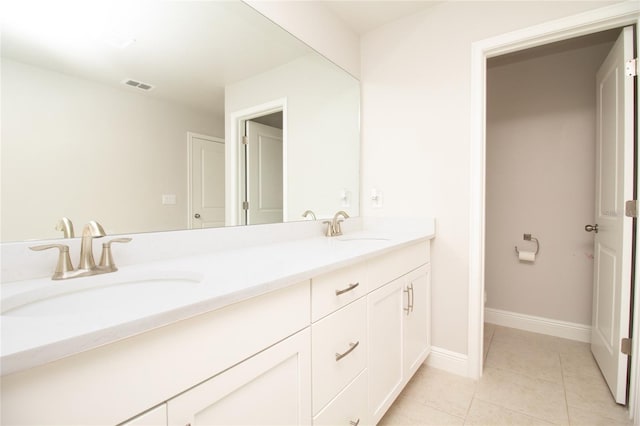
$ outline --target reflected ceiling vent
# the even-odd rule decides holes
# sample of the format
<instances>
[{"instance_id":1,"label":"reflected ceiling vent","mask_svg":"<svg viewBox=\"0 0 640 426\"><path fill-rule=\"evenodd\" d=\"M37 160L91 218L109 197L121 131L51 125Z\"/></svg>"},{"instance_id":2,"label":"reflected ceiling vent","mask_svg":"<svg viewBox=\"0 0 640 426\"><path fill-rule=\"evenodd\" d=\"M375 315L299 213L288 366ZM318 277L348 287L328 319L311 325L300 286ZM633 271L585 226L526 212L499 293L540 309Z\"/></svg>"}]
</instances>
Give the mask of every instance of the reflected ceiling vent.
<instances>
[{"instance_id":1,"label":"reflected ceiling vent","mask_svg":"<svg viewBox=\"0 0 640 426\"><path fill-rule=\"evenodd\" d=\"M123 81L123 84L140 89L146 91L152 90L155 86L145 83L130 79Z\"/></svg>"}]
</instances>

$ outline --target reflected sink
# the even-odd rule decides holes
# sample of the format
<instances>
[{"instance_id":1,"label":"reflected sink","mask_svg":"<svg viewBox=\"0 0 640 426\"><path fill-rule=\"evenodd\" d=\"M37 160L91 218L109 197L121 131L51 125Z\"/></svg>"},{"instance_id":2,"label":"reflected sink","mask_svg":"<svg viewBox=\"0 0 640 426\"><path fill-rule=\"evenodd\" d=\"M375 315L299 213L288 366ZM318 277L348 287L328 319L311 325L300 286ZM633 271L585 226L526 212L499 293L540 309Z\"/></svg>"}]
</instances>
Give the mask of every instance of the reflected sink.
<instances>
[{"instance_id":1,"label":"reflected sink","mask_svg":"<svg viewBox=\"0 0 640 426\"><path fill-rule=\"evenodd\" d=\"M192 300L202 286L202 276L196 273L182 272L164 272L127 274L117 275L119 272L99 276L54 282L49 286L13 295L2 299L1 310L3 316L27 317L71 315L108 312L113 313L124 311L132 312L143 310L152 305L156 307Z\"/></svg>"}]
</instances>

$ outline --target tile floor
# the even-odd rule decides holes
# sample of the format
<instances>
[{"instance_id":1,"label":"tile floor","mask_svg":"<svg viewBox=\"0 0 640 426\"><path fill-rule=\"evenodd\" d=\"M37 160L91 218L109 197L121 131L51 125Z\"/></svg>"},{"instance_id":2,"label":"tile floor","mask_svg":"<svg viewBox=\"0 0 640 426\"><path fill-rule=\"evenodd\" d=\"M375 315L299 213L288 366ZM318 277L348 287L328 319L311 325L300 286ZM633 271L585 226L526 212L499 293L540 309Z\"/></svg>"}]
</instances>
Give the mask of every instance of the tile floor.
<instances>
[{"instance_id":1,"label":"tile floor","mask_svg":"<svg viewBox=\"0 0 640 426\"><path fill-rule=\"evenodd\" d=\"M379 424L380 426L401 425L598 425L631 425L625 408L615 403L590 352L589 344L509 328L486 324L484 338L485 358L483 378L477 381L450 374L440 370L424 366L415 375Z\"/></svg>"}]
</instances>

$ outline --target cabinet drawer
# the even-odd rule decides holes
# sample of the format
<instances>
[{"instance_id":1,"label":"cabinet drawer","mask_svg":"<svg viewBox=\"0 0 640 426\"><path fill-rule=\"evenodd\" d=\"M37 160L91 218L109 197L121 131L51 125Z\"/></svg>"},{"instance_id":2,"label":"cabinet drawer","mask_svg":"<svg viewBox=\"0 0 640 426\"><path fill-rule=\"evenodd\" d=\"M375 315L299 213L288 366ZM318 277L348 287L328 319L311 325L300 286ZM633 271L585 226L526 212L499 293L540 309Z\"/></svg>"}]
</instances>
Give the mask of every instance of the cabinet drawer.
<instances>
[{"instance_id":1,"label":"cabinet drawer","mask_svg":"<svg viewBox=\"0 0 640 426\"><path fill-rule=\"evenodd\" d=\"M373 259L368 262L368 275L369 291L372 291L429 262L430 260L430 245L429 241L424 241L404 248L392 251Z\"/></svg>"},{"instance_id":2,"label":"cabinet drawer","mask_svg":"<svg viewBox=\"0 0 640 426\"><path fill-rule=\"evenodd\" d=\"M312 325L312 371L313 393L313 413L317 413L365 368L367 359L366 298L362 298Z\"/></svg>"},{"instance_id":3,"label":"cabinet drawer","mask_svg":"<svg viewBox=\"0 0 640 426\"><path fill-rule=\"evenodd\" d=\"M368 286L366 282L366 265L361 263L319 276L319 277L312 279L312 321L316 321L321 318L357 299L367 294Z\"/></svg>"},{"instance_id":4,"label":"cabinet drawer","mask_svg":"<svg viewBox=\"0 0 640 426\"><path fill-rule=\"evenodd\" d=\"M365 370L341 392L315 417L313 422L314 426L352 426L357 423L360 426L364 426L369 424L367 398L367 370Z\"/></svg>"}]
</instances>

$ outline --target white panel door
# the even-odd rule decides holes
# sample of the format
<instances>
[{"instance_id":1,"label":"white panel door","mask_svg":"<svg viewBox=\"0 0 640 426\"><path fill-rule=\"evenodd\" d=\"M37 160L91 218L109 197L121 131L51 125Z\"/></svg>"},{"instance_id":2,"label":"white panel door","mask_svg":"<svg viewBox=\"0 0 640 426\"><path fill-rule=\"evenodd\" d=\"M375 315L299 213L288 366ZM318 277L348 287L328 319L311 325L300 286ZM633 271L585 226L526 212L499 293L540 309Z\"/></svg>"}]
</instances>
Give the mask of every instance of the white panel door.
<instances>
[{"instance_id":1,"label":"white panel door","mask_svg":"<svg viewBox=\"0 0 640 426\"><path fill-rule=\"evenodd\" d=\"M591 349L615 399L620 404L625 404L627 393L627 356L620 352L621 339L629 336L632 233L632 219L625 217L624 208L625 200L633 199L633 78L625 76L625 62L632 58L633 29L629 27L624 29L597 74L596 200L596 223L594 249L595 253Z\"/></svg>"},{"instance_id":2,"label":"white panel door","mask_svg":"<svg viewBox=\"0 0 640 426\"><path fill-rule=\"evenodd\" d=\"M279 223L283 221L283 143L282 130L250 121L247 124L247 140L246 167L247 173L246 184L247 188L246 199L248 203L247 224Z\"/></svg>"},{"instance_id":3,"label":"white panel door","mask_svg":"<svg viewBox=\"0 0 640 426\"><path fill-rule=\"evenodd\" d=\"M369 321L369 411L373 424L378 423L402 389L403 383L403 316L405 312L402 307L406 305L406 300L403 301L406 280L398 279L370 293L367 298Z\"/></svg>"},{"instance_id":4,"label":"white panel door","mask_svg":"<svg viewBox=\"0 0 640 426\"><path fill-rule=\"evenodd\" d=\"M189 133L190 169L190 228L201 228L220 227L225 225L225 147L222 139Z\"/></svg>"},{"instance_id":5,"label":"white panel door","mask_svg":"<svg viewBox=\"0 0 640 426\"><path fill-rule=\"evenodd\" d=\"M191 228L212 228L224 225L224 165L225 159L223 139L189 133L190 169L190 189L189 193L190 199L190 220Z\"/></svg>"},{"instance_id":6,"label":"white panel door","mask_svg":"<svg viewBox=\"0 0 640 426\"><path fill-rule=\"evenodd\" d=\"M207 381L168 401L168 424L172 426L257 425L310 425L312 420L311 411L311 377L310 330L307 328Z\"/></svg>"},{"instance_id":7,"label":"white panel door","mask_svg":"<svg viewBox=\"0 0 640 426\"><path fill-rule=\"evenodd\" d=\"M417 370L422 364L430 350L431 299L430 272L430 265L428 264L410 273L406 278L405 291L406 302L403 332L404 332L404 377L408 380Z\"/></svg>"}]
</instances>

